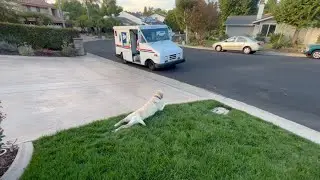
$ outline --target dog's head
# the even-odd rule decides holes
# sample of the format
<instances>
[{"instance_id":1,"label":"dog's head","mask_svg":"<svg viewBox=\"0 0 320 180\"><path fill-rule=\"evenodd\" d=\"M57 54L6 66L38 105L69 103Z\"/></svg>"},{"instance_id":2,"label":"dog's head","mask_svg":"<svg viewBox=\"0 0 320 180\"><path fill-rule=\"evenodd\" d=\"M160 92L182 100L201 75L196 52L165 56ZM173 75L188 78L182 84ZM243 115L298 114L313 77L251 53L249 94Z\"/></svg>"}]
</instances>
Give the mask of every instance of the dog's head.
<instances>
[{"instance_id":1,"label":"dog's head","mask_svg":"<svg viewBox=\"0 0 320 180\"><path fill-rule=\"evenodd\" d=\"M163 99L163 92L159 90L154 94L154 97L158 98L159 100Z\"/></svg>"}]
</instances>

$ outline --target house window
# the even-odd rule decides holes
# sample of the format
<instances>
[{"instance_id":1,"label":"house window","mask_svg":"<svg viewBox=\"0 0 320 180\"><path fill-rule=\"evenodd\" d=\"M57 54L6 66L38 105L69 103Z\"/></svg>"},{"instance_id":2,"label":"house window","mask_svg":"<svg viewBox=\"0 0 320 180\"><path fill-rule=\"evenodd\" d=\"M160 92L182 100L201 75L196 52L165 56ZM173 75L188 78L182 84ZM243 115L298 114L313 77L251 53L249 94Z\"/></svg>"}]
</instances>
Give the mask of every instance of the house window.
<instances>
[{"instance_id":1,"label":"house window","mask_svg":"<svg viewBox=\"0 0 320 180\"><path fill-rule=\"evenodd\" d=\"M37 12L40 12L40 8L38 7L36 7Z\"/></svg>"},{"instance_id":2,"label":"house window","mask_svg":"<svg viewBox=\"0 0 320 180\"><path fill-rule=\"evenodd\" d=\"M276 28L276 25L274 24L263 24L261 29L260 34L263 36L268 36L274 33Z\"/></svg>"},{"instance_id":3,"label":"house window","mask_svg":"<svg viewBox=\"0 0 320 180\"><path fill-rule=\"evenodd\" d=\"M276 27L276 25L270 25L269 28L268 36L272 34L274 34Z\"/></svg>"},{"instance_id":4,"label":"house window","mask_svg":"<svg viewBox=\"0 0 320 180\"><path fill-rule=\"evenodd\" d=\"M261 31L261 35L263 36L267 36L268 31L269 27L269 25L267 24L263 24Z\"/></svg>"}]
</instances>

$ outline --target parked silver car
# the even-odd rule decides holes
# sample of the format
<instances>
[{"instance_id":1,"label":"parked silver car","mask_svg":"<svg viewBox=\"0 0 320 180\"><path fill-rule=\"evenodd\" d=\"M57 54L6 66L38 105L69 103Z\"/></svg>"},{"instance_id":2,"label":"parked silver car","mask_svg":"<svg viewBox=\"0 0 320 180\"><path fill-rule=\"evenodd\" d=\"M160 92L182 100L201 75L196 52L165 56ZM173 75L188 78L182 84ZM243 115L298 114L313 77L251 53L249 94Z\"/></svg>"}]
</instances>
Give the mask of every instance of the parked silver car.
<instances>
[{"instance_id":1,"label":"parked silver car","mask_svg":"<svg viewBox=\"0 0 320 180\"><path fill-rule=\"evenodd\" d=\"M246 54L252 54L256 52L257 51L262 50L263 46L262 48L263 43L256 40L252 38L244 36L233 36L235 37L230 37L229 39L213 44L213 48L217 51L219 52L221 51L232 50L241 51Z\"/></svg>"}]
</instances>

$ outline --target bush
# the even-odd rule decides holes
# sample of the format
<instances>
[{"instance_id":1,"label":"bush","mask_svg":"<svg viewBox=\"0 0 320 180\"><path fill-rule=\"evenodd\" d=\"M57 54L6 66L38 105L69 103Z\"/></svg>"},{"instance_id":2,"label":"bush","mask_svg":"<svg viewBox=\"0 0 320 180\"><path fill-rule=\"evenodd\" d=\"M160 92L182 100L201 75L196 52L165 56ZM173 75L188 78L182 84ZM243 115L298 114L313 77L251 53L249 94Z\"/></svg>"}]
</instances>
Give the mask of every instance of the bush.
<instances>
[{"instance_id":1,"label":"bush","mask_svg":"<svg viewBox=\"0 0 320 180\"><path fill-rule=\"evenodd\" d=\"M0 40L5 40L11 43L8 39L13 39L10 41L14 41L15 44L22 44L25 42L30 45L35 49L39 48L43 48L56 50L60 50L64 40L65 42L72 43L74 37L79 37L80 33L77 30L65 28L52 28L41 26L32 26L28 25L16 24L0 22Z\"/></svg>"},{"instance_id":2,"label":"bush","mask_svg":"<svg viewBox=\"0 0 320 180\"><path fill-rule=\"evenodd\" d=\"M62 48L61 53L63 56L72 57L76 56L76 50L74 49L72 44L68 44L67 42L64 42L61 48Z\"/></svg>"},{"instance_id":3,"label":"bush","mask_svg":"<svg viewBox=\"0 0 320 180\"><path fill-rule=\"evenodd\" d=\"M1 149L4 143L3 142L4 135L3 134L3 130L0 125L0 150ZM1 123L5 118L5 113L4 115L1 111L2 106L1 105L1 100L0 103L0 123L1 125Z\"/></svg>"},{"instance_id":4,"label":"bush","mask_svg":"<svg viewBox=\"0 0 320 180\"><path fill-rule=\"evenodd\" d=\"M284 39L284 35L282 34L272 34L270 37L270 43L272 43L273 44L278 42L282 40L280 39Z\"/></svg>"},{"instance_id":5,"label":"bush","mask_svg":"<svg viewBox=\"0 0 320 180\"><path fill-rule=\"evenodd\" d=\"M0 50L2 50L10 52L17 52L18 50L17 45L8 43L9 42L4 41L0 41Z\"/></svg>"},{"instance_id":6,"label":"bush","mask_svg":"<svg viewBox=\"0 0 320 180\"><path fill-rule=\"evenodd\" d=\"M19 54L23 56L32 56L34 55L34 51L32 47L29 45L25 44L23 45L18 47Z\"/></svg>"},{"instance_id":7,"label":"bush","mask_svg":"<svg viewBox=\"0 0 320 180\"><path fill-rule=\"evenodd\" d=\"M256 38L254 38L258 41L262 41L265 42L266 40L265 36L261 35L262 34L257 34Z\"/></svg>"}]
</instances>

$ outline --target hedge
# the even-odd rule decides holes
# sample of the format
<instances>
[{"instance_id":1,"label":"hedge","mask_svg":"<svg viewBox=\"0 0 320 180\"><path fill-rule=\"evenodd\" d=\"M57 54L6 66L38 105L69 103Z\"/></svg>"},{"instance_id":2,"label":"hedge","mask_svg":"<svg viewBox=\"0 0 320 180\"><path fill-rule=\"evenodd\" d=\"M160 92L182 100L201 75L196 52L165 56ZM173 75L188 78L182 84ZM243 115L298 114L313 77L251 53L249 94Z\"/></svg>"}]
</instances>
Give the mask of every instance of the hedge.
<instances>
[{"instance_id":1,"label":"hedge","mask_svg":"<svg viewBox=\"0 0 320 180\"><path fill-rule=\"evenodd\" d=\"M62 45L64 41L71 43L73 42L73 38L80 36L80 32L76 30L67 28L52 28L41 26L35 26L19 24L8 23L0 22L0 41L3 40L8 42L18 44L26 43L30 45L35 49L42 48L50 49L55 50L60 50Z\"/></svg>"}]
</instances>

